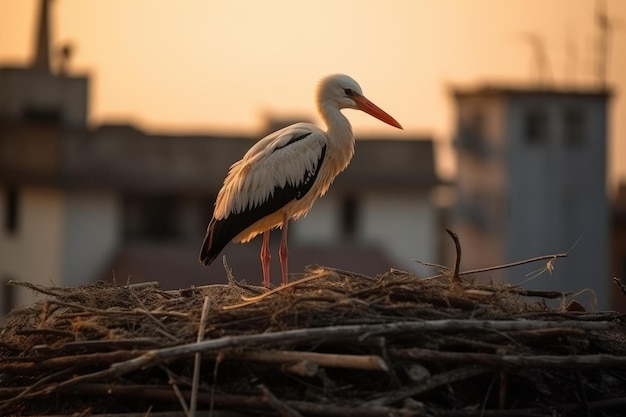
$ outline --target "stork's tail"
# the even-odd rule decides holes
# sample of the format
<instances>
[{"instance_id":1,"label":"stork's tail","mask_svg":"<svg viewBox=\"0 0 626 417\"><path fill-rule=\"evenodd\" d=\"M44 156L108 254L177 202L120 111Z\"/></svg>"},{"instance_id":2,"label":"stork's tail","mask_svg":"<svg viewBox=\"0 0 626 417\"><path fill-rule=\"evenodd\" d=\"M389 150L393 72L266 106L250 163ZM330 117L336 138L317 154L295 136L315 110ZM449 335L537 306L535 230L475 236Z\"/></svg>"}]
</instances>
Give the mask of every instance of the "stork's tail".
<instances>
[{"instance_id":1,"label":"stork's tail","mask_svg":"<svg viewBox=\"0 0 626 417\"><path fill-rule=\"evenodd\" d=\"M214 261L230 240L230 238L224 236L223 231L222 222L213 218L209 224L204 239L198 260L205 266L209 266Z\"/></svg>"}]
</instances>

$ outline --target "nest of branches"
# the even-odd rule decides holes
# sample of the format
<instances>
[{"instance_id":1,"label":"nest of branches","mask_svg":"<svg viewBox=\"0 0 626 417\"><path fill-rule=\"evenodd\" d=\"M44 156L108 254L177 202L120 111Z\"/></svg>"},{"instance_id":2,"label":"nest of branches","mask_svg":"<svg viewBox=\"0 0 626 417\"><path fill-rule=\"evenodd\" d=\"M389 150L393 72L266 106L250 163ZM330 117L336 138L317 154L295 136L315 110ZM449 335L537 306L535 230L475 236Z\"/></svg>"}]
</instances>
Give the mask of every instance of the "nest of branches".
<instances>
[{"instance_id":1,"label":"nest of branches","mask_svg":"<svg viewBox=\"0 0 626 417\"><path fill-rule=\"evenodd\" d=\"M164 292L154 283L122 286L99 283L76 288L45 288L21 283L47 296L42 301L12 312L4 321L0 341L0 415L215 416L508 416L623 415L626 404L626 338L621 329L625 318L614 312L587 312L576 304L550 308L544 300L566 296L558 292L533 292L501 283L480 284L461 279L458 271L432 279L420 279L409 273L393 270L375 278L322 267L311 269L288 285L270 291L231 280L228 284Z\"/></svg>"}]
</instances>

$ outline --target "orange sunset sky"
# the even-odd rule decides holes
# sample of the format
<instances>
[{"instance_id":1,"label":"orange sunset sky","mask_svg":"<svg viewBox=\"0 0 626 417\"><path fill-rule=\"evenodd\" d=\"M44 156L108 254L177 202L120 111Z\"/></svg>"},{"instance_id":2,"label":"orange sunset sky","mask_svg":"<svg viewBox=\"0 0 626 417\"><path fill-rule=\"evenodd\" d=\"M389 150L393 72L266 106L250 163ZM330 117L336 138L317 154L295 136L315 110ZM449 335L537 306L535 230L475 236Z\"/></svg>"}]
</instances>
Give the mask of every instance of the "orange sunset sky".
<instances>
[{"instance_id":1,"label":"orange sunset sky","mask_svg":"<svg viewBox=\"0 0 626 417\"><path fill-rule=\"evenodd\" d=\"M545 81L557 85L591 85L596 81L597 31L594 14L597 0L323 0L307 1L281 0L53 0L52 5L53 45L70 42L75 50L69 67L73 73L89 73L92 77L90 111L90 123L130 121L152 131L228 131L251 132L261 128L264 113L298 115L315 120L312 94L317 80L328 73L343 72L353 76L361 85L366 95L406 126L403 135L430 134L440 141L444 156L449 155L454 115L449 87L484 81L530 83L538 80L536 62L526 34L541 37L548 60ZM605 0L613 24L608 80L616 92L611 111L610 176L626 181L626 101L622 96L626 89L626 0ZM38 0L0 0L0 65L25 65L32 56ZM372 132L397 135L392 129L365 115L349 113L357 135ZM442 173L453 172L451 159L442 158Z\"/></svg>"}]
</instances>

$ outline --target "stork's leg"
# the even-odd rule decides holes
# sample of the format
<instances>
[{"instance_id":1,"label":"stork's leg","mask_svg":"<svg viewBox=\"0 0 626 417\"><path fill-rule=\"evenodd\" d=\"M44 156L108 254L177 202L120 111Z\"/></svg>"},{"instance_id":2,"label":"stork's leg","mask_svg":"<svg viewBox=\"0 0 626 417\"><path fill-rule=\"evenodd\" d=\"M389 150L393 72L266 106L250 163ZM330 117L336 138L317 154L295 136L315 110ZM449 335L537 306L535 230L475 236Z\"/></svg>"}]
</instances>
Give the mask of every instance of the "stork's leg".
<instances>
[{"instance_id":1,"label":"stork's leg","mask_svg":"<svg viewBox=\"0 0 626 417\"><path fill-rule=\"evenodd\" d=\"M279 255L281 267L282 285L286 285L288 282L288 254L287 241L288 223L288 219L285 214L283 221L280 246L279 251Z\"/></svg>"},{"instance_id":2,"label":"stork's leg","mask_svg":"<svg viewBox=\"0 0 626 417\"><path fill-rule=\"evenodd\" d=\"M270 231L269 229L263 232L263 240L260 255L261 264L262 268L263 280L263 285L269 289L271 283L270 274L270 267L271 255L269 247L270 235Z\"/></svg>"}]
</instances>

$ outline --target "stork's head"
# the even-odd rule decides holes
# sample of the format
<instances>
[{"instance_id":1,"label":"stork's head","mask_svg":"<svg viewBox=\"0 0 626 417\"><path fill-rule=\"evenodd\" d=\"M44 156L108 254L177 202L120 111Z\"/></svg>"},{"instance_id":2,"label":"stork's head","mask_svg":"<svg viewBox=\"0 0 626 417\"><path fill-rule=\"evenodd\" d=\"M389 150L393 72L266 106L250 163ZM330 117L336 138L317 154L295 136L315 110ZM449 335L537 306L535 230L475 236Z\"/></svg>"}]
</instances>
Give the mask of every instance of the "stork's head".
<instances>
[{"instance_id":1,"label":"stork's head","mask_svg":"<svg viewBox=\"0 0 626 417\"><path fill-rule=\"evenodd\" d=\"M343 74L336 74L325 77L321 80L318 87L317 96L318 103L335 107L338 109L349 108L361 110L386 123L402 130L402 127L396 120L365 97L360 86L355 80L348 76Z\"/></svg>"}]
</instances>

